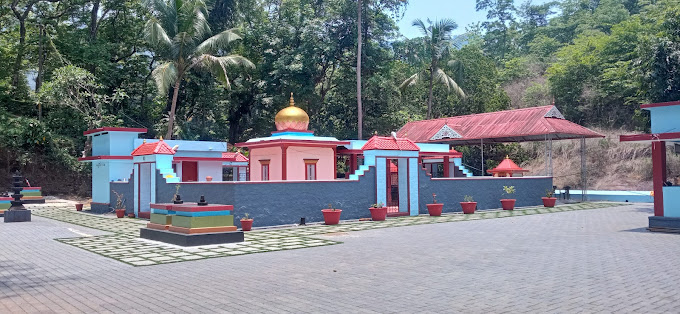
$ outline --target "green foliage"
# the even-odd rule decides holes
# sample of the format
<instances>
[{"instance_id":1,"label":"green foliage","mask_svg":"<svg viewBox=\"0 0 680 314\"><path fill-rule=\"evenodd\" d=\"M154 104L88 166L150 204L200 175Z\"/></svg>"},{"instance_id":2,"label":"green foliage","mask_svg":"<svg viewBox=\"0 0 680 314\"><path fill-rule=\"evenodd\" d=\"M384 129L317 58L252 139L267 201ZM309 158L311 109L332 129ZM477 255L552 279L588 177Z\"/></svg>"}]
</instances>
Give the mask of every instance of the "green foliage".
<instances>
[{"instance_id":1,"label":"green foliage","mask_svg":"<svg viewBox=\"0 0 680 314\"><path fill-rule=\"evenodd\" d=\"M503 186L503 190L505 194L510 195L510 194L514 194L516 191L514 186Z\"/></svg>"},{"instance_id":2,"label":"green foliage","mask_svg":"<svg viewBox=\"0 0 680 314\"><path fill-rule=\"evenodd\" d=\"M469 195L465 195L464 198L464 202L474 202L474 198L473 197Z\"/></svg>"}]
</instances>

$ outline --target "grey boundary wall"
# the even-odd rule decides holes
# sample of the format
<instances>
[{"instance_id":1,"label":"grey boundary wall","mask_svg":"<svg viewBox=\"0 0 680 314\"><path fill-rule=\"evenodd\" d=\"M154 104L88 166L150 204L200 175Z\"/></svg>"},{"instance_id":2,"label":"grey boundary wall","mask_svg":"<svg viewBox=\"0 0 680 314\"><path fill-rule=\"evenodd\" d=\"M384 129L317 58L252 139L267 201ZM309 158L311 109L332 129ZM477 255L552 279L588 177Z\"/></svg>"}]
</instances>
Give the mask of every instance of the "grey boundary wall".
<instances>
[{"instance_id":1,"label":"grey boundary wall","mask_svg":"<svg viewBox=\"0 0 680 314\"><path fill-rule=\"evenodd\" d=\"M477 203L477 209L489 209L501 207L500 199L507 198L515 198L517 207L542 205L541 197L545 196L547 190L552 189L552 177L516 177L506 178L484 177L458 178L438 178L434 179L427 175L424 169L419 168L419 214L427 214L426 204L432 203L432 193L436 194L437 203L444 203L443 212L463 212L459 202L463 201L466 194L472 196ZM511 196L503 195L503 186L515 186L516 193Z\"/></svg>"},{"instance_id":2,"label":"grey boundary wall","mask_svg":"<svg viewBox=\"0 0 680 314\"><path fill-rule=\"evenodd\" d=\"M105 209L95 210L93 205L92 210L99 213L111 212L116 204L117 197L114 192L115 191L123 195L126 210L126 214L134 213L134 183L132 177L126 182L115 181L110 183L111 188L110 195L110 205Z\"/></svg>"},{"instance_id":3,"label":"grey boundary wall","mask_svg":"<svg viewBox=\"0 0 680 314\"><path fill-rule=\"evenodd\" d=\"M366 173L357 180L317 181L265 182L243 182L179 183L180 187L179 193L185 202L195 202L204 194L208 203L234 205L235 225L240 226L239 220L246 212L254 220L253 227L281 225L298 223L303 216L307 222L318 222L323 221L321 210L327 208L329 203L335 208L342 209L341 219L354 219L370 217L369 207L376 202L376 186L375 168L371 167ZM171 201L176 189L177 183L167 183L158 173L157 180L156 202L161 203L167 203Z\"/></svg>"}]
</instances>

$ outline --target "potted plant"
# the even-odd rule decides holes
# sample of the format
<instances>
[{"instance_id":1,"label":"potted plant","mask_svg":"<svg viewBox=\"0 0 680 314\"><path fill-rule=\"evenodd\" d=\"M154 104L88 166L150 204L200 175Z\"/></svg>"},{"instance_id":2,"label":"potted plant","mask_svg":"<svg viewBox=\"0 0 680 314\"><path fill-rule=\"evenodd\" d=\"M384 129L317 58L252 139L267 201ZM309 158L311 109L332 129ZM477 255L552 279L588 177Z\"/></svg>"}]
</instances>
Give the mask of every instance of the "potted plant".
<instances>
[{"instance_id":1,"label":"potted plant","mask_svg":"<svg viewBox=\"0 0 680 314\"><path fill-rule=\"evenodd\" d=\"M84 204L80 203L76 203L75 206L76 210L78 211L82 211L83 207Z\"/></svg>"},{"instance_id":2,"label":"potted plant","mask_svg":"<svg viewBox=\"0 0 680 314\"><path fill-rule=\"evenodd\" d=\"M556 202L557 198L553 197L554 196L554 192L552 189L548 189L547 191L546 189L546 196L542 198L543 203L544 207L554 207Z\"/></svg>"},{"instance_id":3,"label":"potted plant","mask_svg":"<svg viewBox=\"0 0 680 314\"><path fill-rule=\"evenodd\" d=\"M516 199L500 199L501 202L503 210L513 210L515 205ZM504 194L505 195L511 195L515 193L515 187L513 186L503 186Z\"/></svg>"},{"instance_id":4,"label":"potted plant","mask_svg":"<svg viewBox=\"0 0 680 314\"><path fill-rule=\"evenodd\" d=\"M441 203L437 203L436 199L436 195L434 192L432 195L433 199L433 203L431 204L426 204L428 211L429 215L432 216L441 216L443 208L443 204Z\"/></svg>"},{"instance_id":5,"label":"potted plant","mask_svg":"<svg viewBox=\"0 0 680 314\"><path fill-rule=\"evenodd\" d=\"M324 219L326 225L335 225L339 223L340 217L342 210L340 209L336 209L332 207L332 204L327 204L330 206L326 209L322 209L322 212Z\"/></svg>"},{"instance_id":6,"label":"potted plant","mask_svg":"<svg viewBox=\"0 0 680 314\"><path fill-rule=\"evenodd\" d=\"M369 208L371 215L371 219L374 221L384 221L386 218L387 213L387 209L382 202L378 202L380 203L374 204Z\"/></svg>"},{"instance_id":7,"label":"potted plant","mask_svg":"<svg viewBox=\"0 0 680 314\"><path fill-rule=\"evenodd\" d=\"M249 217L249 213L245 213L243 218L240 219L241 227L242 231L251 231L253 222L253 219Z\"/></svg>"},{"instance_id":8,"label":"potted plant","mask_svg":"<svg viewBox=\"0 0 680 314\"><path fill-rule=\"evenodd\" d=\"M469 195L465 195L464 197L464 201L459 203L461 204L462 210L464 214L474 214L476 208L477 202L474 201L473 197Z\"/></svg>"},{"instance_id":9,"label":"potted plant","mask_svg":"<svg viewBox=\"0 0 680 314\"><path fill-rule=\"evenodd\" d=\"M115 191L113 191L117 198L116 203L116 205L114 209L116 213L117 218L124 218L126 209L125 206L124 201L125 201L123 197L124 195Z\"/></svg>"}]
</instances>

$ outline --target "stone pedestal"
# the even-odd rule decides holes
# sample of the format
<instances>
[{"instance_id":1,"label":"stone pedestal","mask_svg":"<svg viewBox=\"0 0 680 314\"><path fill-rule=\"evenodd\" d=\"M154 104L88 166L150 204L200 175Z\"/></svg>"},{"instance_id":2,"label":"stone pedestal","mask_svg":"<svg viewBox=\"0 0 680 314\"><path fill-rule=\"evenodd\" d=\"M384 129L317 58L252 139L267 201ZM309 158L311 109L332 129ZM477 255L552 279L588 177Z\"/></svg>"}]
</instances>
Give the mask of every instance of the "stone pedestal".
<instances>
[{"instance_id":1,"label":"stone pedestal","mask_svg":"<svg viewBox=\"0 0 680 314\"><path fill-rule=\"evenodd\" d=\"M31 221L31 211L29 210L9 210L4 212L4 221L5 223L12 222L27 222Z\"/></svg>"},{"instance_id":2,"label":"stone pedestal","mask_svg":"<svg viewBox=\"0 0 680 314\"><path fill-rule=\"evenodd\" d=\"M233 205L208 204L199 202L195 203L173 204L169 203L159 204L151 204L150 222L140 232L140 237L151 240L159 241L182 246L194 246L240 242L244 241L243 231L238 231L234 225L233 210Z\"/></svg>"},{"instance_id":3,"label":"stone pedestal","mask_svg":"<svg viewBox=\"0 0 680 314\"><path fill-rule=\"evenodd\" d=\"M23 177L17 171L13 176L13 187L12 189L14 193L10 196L14 199L10 201L11 206L8 210L4 212L4 222L24 222L31 221L31 210L26 210L21 199L23 196L21 193L24 187L21 187Z\"/></svg>"}]
</instances>

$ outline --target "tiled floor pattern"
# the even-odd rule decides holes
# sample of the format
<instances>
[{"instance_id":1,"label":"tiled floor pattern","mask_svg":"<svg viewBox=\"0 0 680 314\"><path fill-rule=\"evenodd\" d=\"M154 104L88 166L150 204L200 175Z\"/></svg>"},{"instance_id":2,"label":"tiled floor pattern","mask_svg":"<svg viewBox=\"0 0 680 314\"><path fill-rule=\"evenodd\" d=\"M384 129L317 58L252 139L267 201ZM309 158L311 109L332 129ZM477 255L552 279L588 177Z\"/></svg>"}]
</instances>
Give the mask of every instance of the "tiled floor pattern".
<instances>
[{"instance_id":1,"label":"tiled floor pattern","mask_svg":"<svg viewBox=\"0 0 680 314\"><path fill-rule=\"evenodd\" d=\"M334 226L316 225L276 229L268 229L249 232L245 234L245 242L241 243L187 248L163 244L145 240L139 238L139 229L145 225L147 221L127 218L119 219L74 211L71 207L60 204L48 204L32 207L34 215L113 233L108 235L56 239L58 241L135 266L145 266L202 259L322 246L342 243L341 242L312 237L318 235L383 228L472 220L500 218L620 206L620 203L592 202L562 205L553 208L535 207L519 208L512 211L494 210L480 211L469 216L457 213L446 214L440 217L421 216L392 218L382 222L364 221L346 221Z\"/></svg>"}]
</instances>

